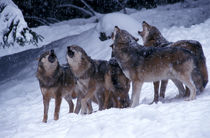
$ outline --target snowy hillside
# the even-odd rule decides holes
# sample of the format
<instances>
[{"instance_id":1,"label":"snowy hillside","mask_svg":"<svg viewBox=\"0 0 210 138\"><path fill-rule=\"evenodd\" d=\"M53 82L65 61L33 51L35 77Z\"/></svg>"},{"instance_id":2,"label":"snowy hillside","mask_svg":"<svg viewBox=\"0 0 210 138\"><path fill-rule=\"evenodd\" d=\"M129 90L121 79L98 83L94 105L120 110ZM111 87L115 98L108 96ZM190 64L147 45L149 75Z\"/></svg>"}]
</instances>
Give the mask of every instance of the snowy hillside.
<instances>
[{"instance_id":1,"label":"snowy hillside","mask_svg":"<svg viewBox=\"0 0 210 138\"><path fill-rule=\"evenodd\" d=\"M34 31L44 36L45 40L36 47L31 46L21 47L14 46L9 49L0 49L0 134L0 138L50 138L54 137L65 138L69 137L78 138L108 138L112 137L117 138L134 138L141 137L152 138L156 137L167 138L210 138L210 83L208 83L203 93L197 96L196 100L187 102L182 98L177 98L178 90L170 81L166 91L166 98L157 104L148 105L153 101L153 87L152 83L145 83L142 89L140 101L140 105L135 108L119 109L111 109L97 112L98 106L93 104L95 112L89 115L68 114L68 104L63 100L60 113L60 118L57 122L53 120L54 104L54 100L51 101L49 111L48 123L42 123L43 108L42 97L35 74L37 66L36 58L45 51L54 48L61 64L66 62L65 54L67 45L76 44L82 46L92 58L109 60L111 53L111 48L108 46L112 43L112 39L102 42L98 39L100 30L109 32L109 23L114 26L114 22L120 22L115 20L115 14L110 22L105 19L98 23L95 22L96 18L71 20L47 26L41 26L37 28L33 28ZM122 18L120 23L124 23L125 29L137 30L141 30L141 26L128 26L131 24L140 24L144 20L158 27L164 36L170 41L174 41L186 39L191 39L199 41L202 44L207 63L208 70L210 70L210 13L210 0L203 1L202 0L189 3L185 3L184 7L178 3L178 4L167 6L162 6L155 9L138 11L130 10L129 17ZM142 44L141 38L139 43Z\"/></svg>"}]
</instances>

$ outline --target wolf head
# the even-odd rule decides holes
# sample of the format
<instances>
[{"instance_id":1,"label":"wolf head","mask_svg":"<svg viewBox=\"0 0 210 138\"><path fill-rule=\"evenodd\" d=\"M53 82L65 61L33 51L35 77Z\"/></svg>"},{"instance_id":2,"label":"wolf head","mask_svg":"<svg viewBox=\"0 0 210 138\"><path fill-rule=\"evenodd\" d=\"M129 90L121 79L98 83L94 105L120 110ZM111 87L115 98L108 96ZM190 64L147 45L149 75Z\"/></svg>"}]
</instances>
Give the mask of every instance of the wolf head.
<instances>
[{"instance_id":1,"label":"wolf head","mask_svg":"<svg viewBox=\"0 0 210 138\"><path fill-rule=\"evenodd\" d=\"M118 26L115 26L114 32L112 34L112 38L115 44L129 44L133 42L137 43L136 42L140 39L136 38L129 33L125 30L120 29Z\"/></svg>"},{"instance_id":2,"label":"wolf head","mask_svg":"<svg viewBox=\"0 0 210 138\"><path fill-rule=\"evenodd\" d=\"M164 43L168 43L168 42L162 35L158 29L154 26L149 25L146 21L143 21L142 24L143 31L138 31L138 33L142 38L144 45L145 46L159 46Z\"/></svg>"},{"instance_id":3,"label":"wolf head","mask_svg":"<svg viewBox=\"0 0 210 138\"><path fill-rule=\"evenodd\" d=\"M130 106L130 100L128 94L127 94L123 92L121 92L120 96L119 94L119 99L118 99L120 103L121 107L119 108L126 108Z\"/></svg>"},{"instance_id":4,"label":"wolf head","mask_svg":"<svg viewBox=\"0 0 210 138\"><path fill-rule=\"evenodd\" d=\"M38 59L39 60L38 63L38 70L44 70L47 74L51 74L52 73L56 70L59 65L59 63L57 59L57 55L56 57L54 50L49 50L51 51L48 51L42 54Z\"/></svg>"},{"instance_id":5,"label":"wolf head","mask_svg":"<svg viewBox=\"0 0 210 138\"><path fill-rule=\"evenodd\" d=\"M74 73L76 72L80 73L78 72L82 72L82 70L84 70L89 67L90 62L90 58L84 50L84 49L81 48L81 47L74 45L70 46L68 46L67 49L67 56L66 54L67 61L69 65Z\"/></svg>"}]
</instances>

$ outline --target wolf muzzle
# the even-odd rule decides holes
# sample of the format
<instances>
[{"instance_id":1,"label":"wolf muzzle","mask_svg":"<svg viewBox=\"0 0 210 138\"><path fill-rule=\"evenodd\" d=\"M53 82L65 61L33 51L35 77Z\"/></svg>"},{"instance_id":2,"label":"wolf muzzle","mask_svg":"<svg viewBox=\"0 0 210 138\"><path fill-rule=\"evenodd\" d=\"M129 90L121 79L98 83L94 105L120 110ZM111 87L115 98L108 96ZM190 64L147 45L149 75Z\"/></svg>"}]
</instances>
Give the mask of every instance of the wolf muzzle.
<instances>
[{"instance_id":1,"label":"wolf muzzle","mask_svg":"<svg viewBox=\"0 0 210 138\"><path fill-rule=\"evenodd\" d=\"M70 47L67 47L67 53L70 58L72 58L74 55L74 51L71 50Z\"/></svg>"},{"instance_id":2,"label":"wolf muzzle","mask_svg":"<svg viewBox=\"0 0 210 138\"><path fill-rule=\"evenodd\" d=\"M56 60L56 56L53 49L52 51L51 49L50 54L48 58L48 61L52 63Z\"/></svg>"}]
</instances>

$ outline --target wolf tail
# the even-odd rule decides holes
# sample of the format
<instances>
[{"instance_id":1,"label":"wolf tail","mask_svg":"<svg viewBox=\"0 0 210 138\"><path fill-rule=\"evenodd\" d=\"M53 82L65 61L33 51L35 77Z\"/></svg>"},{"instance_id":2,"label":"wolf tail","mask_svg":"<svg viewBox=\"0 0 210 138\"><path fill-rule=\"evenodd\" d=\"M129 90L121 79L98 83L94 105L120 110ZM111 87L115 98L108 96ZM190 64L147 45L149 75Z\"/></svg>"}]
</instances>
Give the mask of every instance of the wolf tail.
<instances>
[{"instance_id":1,"label":"wolf tail","mask_svg":"<svg viewBox=\"0 0 210 138\"><path fill-rule=\"evenodd\" d=\"M197 91L202 92L203 91L205 87L204 86L204 82L202 76L200 72L196 67L192 72L191 76L192 74L192 79L196 87Z\"/></svg>"},{"instance_id":2,"label":"wolf tail","mask_svg":"<svg viewBox=\"0 0 210 138\"><path fill-rule=\"evenodd\" d=\"M203 91L206 86L208 82L208 74L206 64L204 55L202 56L201 54L199 57L197 56L194 57L194 64L195 62L194 66L195 66L193 70L191 76L192 74L192 79L196 87L199 92L203 92Z\"/></svg>"},{"instance_id":3,"label":"wolf tail","mask_svg":"<svg viewBox=\"0 0 210 138\"><path fill-rule=\"evenodd\" d=\"M195 57L199 58L197 60L197 64L199 71L200 69L200 74L202 78L203 82L202 80L203 84L202 83L203 89L205 88L208 82L208 73L206 63L206 58L205 58L201 44L200 44L198 41L196 45L197 45L199 49L198 52L199 55Z\"/></svg>"},{"instance_id":4,"label":"wolf tail","mask_svg":"<svg viewBox=\"0 0 210 138\"><path fill-rule=\"evenodd\" d=\"M198 64L201 74L203 81L203 87L205 88L208 82L208 73L205 60L202 61L202 59Z\"/></svg>"}]
</instances>

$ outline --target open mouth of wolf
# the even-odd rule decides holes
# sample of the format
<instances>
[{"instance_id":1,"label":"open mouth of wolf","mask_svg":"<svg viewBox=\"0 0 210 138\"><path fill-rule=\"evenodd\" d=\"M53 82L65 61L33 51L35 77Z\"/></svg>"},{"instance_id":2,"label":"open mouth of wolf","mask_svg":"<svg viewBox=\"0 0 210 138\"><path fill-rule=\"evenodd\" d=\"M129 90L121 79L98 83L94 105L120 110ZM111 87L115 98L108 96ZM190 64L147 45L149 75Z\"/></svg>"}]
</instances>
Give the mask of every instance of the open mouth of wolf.
<instances>
[{"instance_id":1,"label":"open mouth of wolf","mask_svg":"<svg viewBox=\"0 0 210 138\"><path fill-rule=\"evenodd\" d=\"M56 56L54 52L54 50L51 50L50 54L48 58L48 61L52 63L56 60Z\"/></svg>"},{"instance_id":2,"label":"open mouth of wolf","mask_svg":"<svg viewBox=\"0 0 210 138\"><path fill-rule=\"evenodd\" d=\"M74 50L73 52L69 47L68 49L68 56L71 58L73 58L74 54Z\"/></svg>"}]
</instances>

